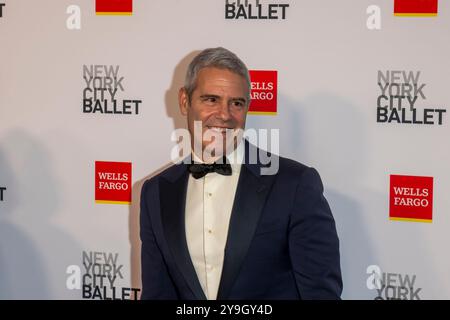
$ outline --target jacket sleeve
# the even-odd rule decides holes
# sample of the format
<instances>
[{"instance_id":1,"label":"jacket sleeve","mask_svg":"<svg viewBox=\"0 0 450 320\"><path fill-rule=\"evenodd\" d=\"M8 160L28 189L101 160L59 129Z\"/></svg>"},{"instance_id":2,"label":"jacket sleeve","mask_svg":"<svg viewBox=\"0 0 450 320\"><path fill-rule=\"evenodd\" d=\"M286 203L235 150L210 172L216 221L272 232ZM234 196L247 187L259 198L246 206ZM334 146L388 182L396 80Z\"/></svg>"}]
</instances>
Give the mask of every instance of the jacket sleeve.
<instances>
[{"instance_id":1,"label":"jacket sleeve","mask_svg":"<svg viewBox=\"0 0 450 320\"><path fill-rule=\"evenodd\" d=\"M148 205L148 200L152 197L157 197L157 193L153 187L156 186L155 181L149 180L144 183L141 193L140 212L140 235L142 244L141 249L141 264L142 288L141 299L152 300L158 300L162 299L169 300L178 299L178 295L174 284L172 280L165 262L160 248L156 240L153 228Z\"/></svg>"},{"instance_id":2,"label":"jacket sleeve","mask_svg":"<svg viewBox=\"0 0 450 320\"><path fill-rule=\"evenodd\" d=\"M294 271L297 287L302 299L339 299L342 291L342 283L340 265L339 240L336 231L335 222L328 204L323 194L323 187L321 179L317 171L309 167L302 175L296 194L289 227L289 251Z\"/></svg>"}]
</instances>

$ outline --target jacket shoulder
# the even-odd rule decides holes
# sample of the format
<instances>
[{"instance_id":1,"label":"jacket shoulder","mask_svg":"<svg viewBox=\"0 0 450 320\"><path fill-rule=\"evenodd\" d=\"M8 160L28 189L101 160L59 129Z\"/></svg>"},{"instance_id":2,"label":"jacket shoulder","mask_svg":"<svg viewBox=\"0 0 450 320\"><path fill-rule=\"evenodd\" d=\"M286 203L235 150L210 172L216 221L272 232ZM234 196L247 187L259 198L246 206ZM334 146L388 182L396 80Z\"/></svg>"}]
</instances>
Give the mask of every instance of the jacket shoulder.
<instances>
[{"instance_id":1,"label":"jacket shoulder","mask_svg":"<svg viewBox=\"0 0 450 320\"><path fill-rule=\"evenodd\" d=\"M158 183L158 181L162 178L172 181L180 176L184 171L186 167L187 166L181 163L182 164L172 164L167 167L158 173L154 175L153 175L145 180L142 186L142 194L148 188Z\"/></svg>"},{"instance_id":2,"label":"jacket shoulder","mask_svg":"<svg viewBox=\"0 0 450 320\"><path fill-rule=\"evenodd\" d=\"M296 175L300 174L300 175L304 173L306 169L307 170L311 168L310 167L302 163L292 159L279 156L280 170L280 174L282 170L284 172L288 174L296 174Z\"/></svg>"},{"instance_id":3,"label":"jacket shoulder","mask_svg":"<svg viewBox=\"0 0 450 320\"><path fill-rule=\"evenodd\" d=\"M312 188L320 190L318 191L323 191L323 186L322 181L320 175L317 170L313 167L308 166L302 163L289 158L279 157L280 166L279 173L280 177L296 180L300 188Z\"/></svg>"}]
</instances>

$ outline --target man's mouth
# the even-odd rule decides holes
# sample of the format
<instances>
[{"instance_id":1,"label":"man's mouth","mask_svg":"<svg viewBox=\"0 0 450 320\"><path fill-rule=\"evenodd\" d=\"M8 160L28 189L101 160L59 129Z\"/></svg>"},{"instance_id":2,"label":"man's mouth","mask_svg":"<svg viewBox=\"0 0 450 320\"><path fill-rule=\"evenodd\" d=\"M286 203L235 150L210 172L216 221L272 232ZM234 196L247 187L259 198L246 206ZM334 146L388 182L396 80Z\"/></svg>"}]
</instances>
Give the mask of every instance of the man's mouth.
<instances>
[{"instance_id":1,"label":"man's mouth","mask_svg":"<svg viewBox=\"0 0 450 320\"><path fill-rule=\"evenodd\" d=\"M233 128L225 127L209 126L207 126L208 129L218 133L222 133L222 134L226 133L226 130L233 130Z\"/></svg>"}]
</instances>

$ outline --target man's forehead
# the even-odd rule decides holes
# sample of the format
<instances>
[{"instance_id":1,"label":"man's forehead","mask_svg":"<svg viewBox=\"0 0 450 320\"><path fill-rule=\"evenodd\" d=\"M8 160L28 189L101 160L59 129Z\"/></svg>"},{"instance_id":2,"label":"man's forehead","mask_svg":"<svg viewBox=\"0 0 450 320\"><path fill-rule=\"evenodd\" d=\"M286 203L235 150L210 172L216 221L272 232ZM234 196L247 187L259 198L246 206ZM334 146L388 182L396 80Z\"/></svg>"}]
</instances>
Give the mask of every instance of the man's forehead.
<instances>
[{"instance_id":1,"label":"man's forehead","mask_svg":"<svg viewBox=\"0 0 450 320\"><path fill-rule=\"evenodd\" d=\"M237 90L233 90L229 91L220 86L210 85L209 86L205 85L206 86L199 87L195 90L199 97L202 98L214 97L219 98L225 97L228 99L239 99L246 100L246 88L242 87L243 86L237 87Z\"/></svg>"}]
</instances>

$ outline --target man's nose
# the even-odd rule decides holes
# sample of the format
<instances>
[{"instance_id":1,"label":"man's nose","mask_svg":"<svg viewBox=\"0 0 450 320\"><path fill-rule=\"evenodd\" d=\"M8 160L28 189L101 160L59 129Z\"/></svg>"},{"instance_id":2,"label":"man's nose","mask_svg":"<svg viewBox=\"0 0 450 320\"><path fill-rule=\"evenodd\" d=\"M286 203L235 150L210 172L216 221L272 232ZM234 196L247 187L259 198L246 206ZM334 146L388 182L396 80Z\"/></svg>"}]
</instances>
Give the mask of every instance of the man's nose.
<instances>
[{"instance_id":1,"label":"man's nose","mask_svg":"<svg viewBox=\"0 0 450 320\"><path fill-rule=\"evenodd\" d=\"M222 103L221 104L219 112L220 119L223 121L227 121L231 119L230 108L229 103L226 101L225 101Z\"/></svg>"}]
</instances>

